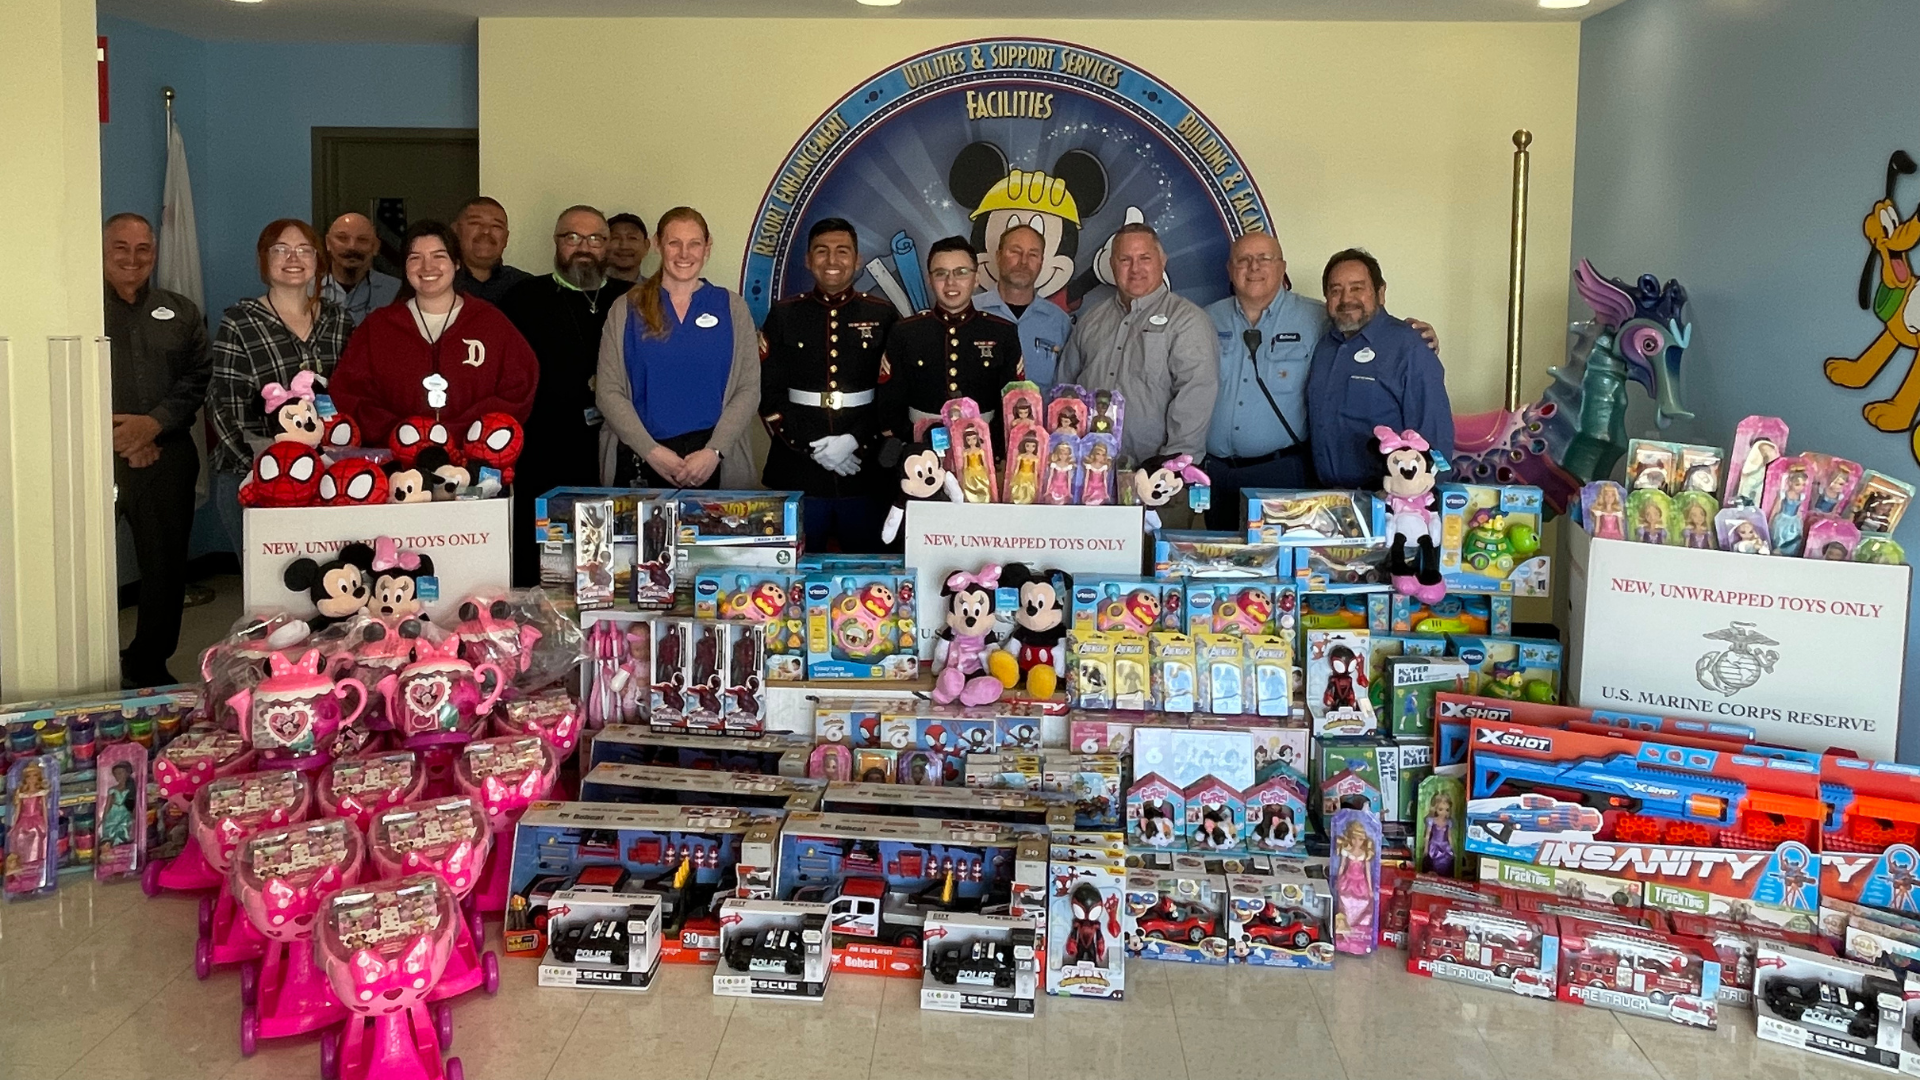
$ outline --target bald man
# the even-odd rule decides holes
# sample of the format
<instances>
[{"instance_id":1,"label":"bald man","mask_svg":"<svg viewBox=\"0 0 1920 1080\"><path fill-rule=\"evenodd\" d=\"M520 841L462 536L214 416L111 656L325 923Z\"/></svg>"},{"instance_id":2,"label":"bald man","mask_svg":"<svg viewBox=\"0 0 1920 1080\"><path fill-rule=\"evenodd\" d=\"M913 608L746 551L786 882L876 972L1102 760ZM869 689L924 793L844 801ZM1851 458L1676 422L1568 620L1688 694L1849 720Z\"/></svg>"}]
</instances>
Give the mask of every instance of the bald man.
<instances>
[{"instance_id":1,"label":"bald man","mask_svg":"<svg viewBox=\"0 0 1920 1080\"><path fill-rule=\"evenodd\" d=\"M373 223L363 214L350 212L339 215L331 224L325 238L332 272L322 280L322 296L346 308L355 327L374 309L387 305L395 299L400 283L397 278L373 269L373 259L380 249Z\"/></svg>"}]
</instances>

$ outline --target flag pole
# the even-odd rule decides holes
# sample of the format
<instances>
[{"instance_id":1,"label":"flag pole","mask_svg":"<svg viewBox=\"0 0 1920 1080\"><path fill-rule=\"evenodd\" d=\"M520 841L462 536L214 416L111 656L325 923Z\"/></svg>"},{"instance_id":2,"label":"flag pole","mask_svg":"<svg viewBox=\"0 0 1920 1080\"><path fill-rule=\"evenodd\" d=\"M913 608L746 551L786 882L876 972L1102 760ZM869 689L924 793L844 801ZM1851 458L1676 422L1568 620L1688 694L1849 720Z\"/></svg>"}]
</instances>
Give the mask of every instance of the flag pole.
<instances>
[{"instance_id":1,"label":"flag pole","mask_svg":"<svg viewBox=\"0 0 1920 1080\"><path fill-rule=\"evenodd\" d=\"M162 90L166 119L169 130L171 129L173 114L173 105L175 97L175 90L170 86L163 86Z\"/></svg>"}]
</instances>

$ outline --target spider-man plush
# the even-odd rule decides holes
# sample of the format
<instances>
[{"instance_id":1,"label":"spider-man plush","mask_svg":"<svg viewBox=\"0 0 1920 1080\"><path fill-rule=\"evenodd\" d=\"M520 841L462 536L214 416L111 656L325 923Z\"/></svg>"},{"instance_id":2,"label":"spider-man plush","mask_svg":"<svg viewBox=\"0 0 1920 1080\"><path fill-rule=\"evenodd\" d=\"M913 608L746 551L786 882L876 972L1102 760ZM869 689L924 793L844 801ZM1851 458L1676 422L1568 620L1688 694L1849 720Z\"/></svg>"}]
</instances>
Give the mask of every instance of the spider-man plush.
<instances>
[{"instance_id":1,"label":"spider-man plush","mask_svg":"<svg viewBox=\"0 0 1920 1080\"><path fill-rule=\"evenodd\" d=\"M318 494L324 504L330 506L367 505L386 504L389 499L389 484L386 474L380 466L363 457L348 457L331 463L321 480Z\"/></svg>"},{"instance_id":2,"label":"spider-man plush","mask_svg":"<svg viewBox=\"0 0 1920 1080\"><path fill-rule=\"evenodd\" d=\"M416 416L405 419L395 426L389 438L389 446L396 460L405 466L412 466L421 450L429 446L439 446L447 452L450 461L456 465L464 464L465 458L457 439L444 423L429 417Z\"/></svg>"},{"instance_id":3,"label":"spider-man plush","mask_svg":"<svg viewBox=\"0 0 1920 1080\"><path fill-rule=\"evenodd\" d=\"M315 448L301 443L283 440L274 442L256 458L250 476L242 483L238 494L239 502L246 507L306 507L320 504L319 488L325 468L323 460Z\"/></svg>"},{"instance_id":4,"label":"spider-man plush","mask_svg":"<svg viewBox=\"0 0 1920 1080\"><path fill-rule=\"evenodd\" d=\"M340 413L336 413L325 421L325 427L322 435L321 450L328 451L358 446L360 438L360 428L350 417Z\"/></svg>"},{"instance_id":5,"label":"spider-man plush","mask_svg":"<svg viewBox=\"0 0 1920 1080\"><path fill-rule=\"evenodd\" d=\"M514 466L522 450L524 438L521 426L510 413L494 412L482 415L468 426L462 443L467 460L471 465L491 467L500 473L502 483L512 483L514 476Z\"/></svg>"}]
</instances>

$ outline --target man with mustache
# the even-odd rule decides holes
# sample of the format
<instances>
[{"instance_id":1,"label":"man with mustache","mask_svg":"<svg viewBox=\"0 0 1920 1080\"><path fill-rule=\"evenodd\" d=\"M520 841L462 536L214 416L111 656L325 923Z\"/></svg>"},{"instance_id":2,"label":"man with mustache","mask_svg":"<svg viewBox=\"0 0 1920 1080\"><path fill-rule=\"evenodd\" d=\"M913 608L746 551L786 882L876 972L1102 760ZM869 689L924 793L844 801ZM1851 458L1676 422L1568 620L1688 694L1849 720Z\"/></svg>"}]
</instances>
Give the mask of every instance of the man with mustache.
<instances>
[{"instance_id":1,"label":"man with mustache","mask_svg":"<svg viewBox=\"0 0 1920 1080\"><path fill-rule=\"evenodd\" d=\"M610 308L621 300L629 284L608 278L609 225L593 206L575 205L560 213L555 226L553 273L517 283L500 302L503 311L527 340L539 361L540 375L532 410L524 427L525 445L515 469L515 583L524 587L538 584L538 545L531 543L535 497L557 486L599 486L601 482L599 436L602 421L593 401L601 333Z\"/></svg>"},{"instance_id":2,"label":"man with mustache","mask_svg":"<svg viewBox=\"0 0 1920 1080\"><path fill-rule=\"evenodd\" d=\"M1384 461L1374 444L1373 427L1384 424L1396 432L1411 429L1425 436L1438 460L1450 460L1454 451L1454 430L1443 366L1417 330L1384 310L1384 279L1378 260L1357 247L1333 254L1323 272L1323 290L1330 327L1315 347L1307 380L1307 416L1315 468L1322 486L1372 490L1383 477Z\"/></svg>"},{"instance_id":3,"label":"man with mustache","mask_svg":"<svg viewBox=\"0 0 1920 1080\"><path fill-rule=\"evenodd\" d=\"M322 297L344 307L355 327L373 310L393 302L400 287L400 279L373 269L373 260L380 250L373 223L360 213L348 212L338 216L329 227L324 240L329 257L330 273L321 282Z\"/></svg>"},{"instance_id":4,"label":"man with mustache","mask_svg":"<svg viewBox=\"0 0 1920 1080\"><path fill-rule=\"evenodd\" d=\"M1045 389L1053 384L1057 363L1072 328L1072 319L1063 308L1048 299L1037 298L1035 286L1043 265L1046 244L1042 235L1033 226L1022 224L1008 228L1000 235L993 261L999 288L982 291L973 298L973 306L979 311L998 316L1017 325L1027 378Z\"/></svg>"}]
</instances>

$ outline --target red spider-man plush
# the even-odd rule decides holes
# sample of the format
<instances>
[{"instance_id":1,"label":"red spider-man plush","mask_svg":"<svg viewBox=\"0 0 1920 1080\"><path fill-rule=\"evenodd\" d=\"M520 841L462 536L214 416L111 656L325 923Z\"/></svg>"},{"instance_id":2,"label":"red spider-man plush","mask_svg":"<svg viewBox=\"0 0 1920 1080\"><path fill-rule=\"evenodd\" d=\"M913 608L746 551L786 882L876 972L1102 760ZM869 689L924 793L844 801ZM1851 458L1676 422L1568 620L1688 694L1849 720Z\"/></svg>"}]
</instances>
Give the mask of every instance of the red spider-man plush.
<instances>
[{"instance_id":1,"label":"red spider-man plush","mask_svg":"<svg viewBox=\"0 0 1920 1080\"><path fill-rule=\"evenodd\" d=\"M250 476L241 486L238 495L240 503L247 507L302 507L320 505L319 489L325 465L316 448L300 443L284 440L275 442L257 457Z\"/></svg>"},{"instance_id":2,"label":"red spider-man plush","mask_svg":"<svg viewBox=\"0 0 1920 1080\"><path fill-rule=\"evenodd\" d=\"M395 426L390 436L389 445L397 461L406 466L412 466L421 450L429 446L439 446L446 451L451 462L456 465L464 464L465 456L456 438L443 422L433 418L416 416L405 419Z\"/></svg>"},{"instance_id":3,"label":"red spider-man plush","mask_svg":"<svg viewBox=\"0 0 1920 1080\"><path fill-rule=\"evenodd\" d=\"M389 499L389 487L387 475L380 466L363 457L346 457L330 465L321 480L319 490L320 499L328 506L373 505L386 504Z\"/></svg>"},{"instance_id":4,"label":"red spider-man plush","mask_svg":"<svg viewBox=\"0 0 1920 1080\"><path fill-rule=\"evenodd\" d=\"M323 452L339 449L358 446L360 439L360 428L350 417L340 413L336 413L326 420L322 437L321 448Z\"/></svg>"},{"instance_id":5,"label":"red spider-man plush","mask_svg":"<svg viewBox=\"0 0 1920 1080\"><path fill-rule=\"evenodd\" d=\"M514 476L514 465L522 450L524 439L522 427L510 414L498 412L484 414L469 425L464 437L464 451L469 464L490 467L500 472L502 483L512 483Z\"/></svg>"}]
</instances>

